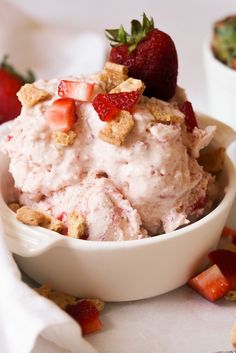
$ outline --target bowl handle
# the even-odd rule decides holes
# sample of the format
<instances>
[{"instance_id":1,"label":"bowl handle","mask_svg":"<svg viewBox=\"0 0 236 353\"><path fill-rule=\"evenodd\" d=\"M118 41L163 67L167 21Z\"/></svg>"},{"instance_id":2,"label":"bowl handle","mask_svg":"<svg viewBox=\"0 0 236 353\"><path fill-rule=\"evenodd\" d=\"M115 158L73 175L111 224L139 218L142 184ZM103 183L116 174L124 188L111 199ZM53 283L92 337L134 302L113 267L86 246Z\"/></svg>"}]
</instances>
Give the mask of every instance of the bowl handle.
<instances>
[{"instance_id":1,"label":"bowl handle","mask_svg":"<svg viewBox=\"0 0 236 353\"><path fill-rule=\"evenodd\" d=\"M66 246L65 238L62 235L40 227L40 232L37 227L25 225L16 220L15 215L12 211L8 210L4 210L1 214L0 227L0 231L5 238L8 247L12 253L25 257L32 257L37 256L47 251L53 247L58 246Z\"/></svg>"}]
</instances>

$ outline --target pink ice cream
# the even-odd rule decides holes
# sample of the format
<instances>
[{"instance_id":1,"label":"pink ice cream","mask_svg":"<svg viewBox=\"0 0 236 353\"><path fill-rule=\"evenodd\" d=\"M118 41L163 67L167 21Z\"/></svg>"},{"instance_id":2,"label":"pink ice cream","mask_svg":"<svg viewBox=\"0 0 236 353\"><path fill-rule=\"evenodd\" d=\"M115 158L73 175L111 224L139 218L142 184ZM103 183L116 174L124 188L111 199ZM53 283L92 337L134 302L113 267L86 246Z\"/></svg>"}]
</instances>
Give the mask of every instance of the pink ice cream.
<instances>
[{"instance_id":1,"label":"pink ice cream","mask_svg":"<svg viewBox=\"0 0 236 353\"><path fill-rule=\"evenodd\" d=\"M148 98L143 97L131 112L135 123L123 146L116 146L99 139L99 131L107 124L100 120L91 102L78 102L77 107L77 120L73 129L78 134L73 146L59 146L52 138L52 133L45 116L46 110L58 96L57 91L60 80L39 81L34 85L51 93L52 98L39 103L31 108L23 107L21 114L12 124L9 136L3 141L2 148L10 157L10 170L15 182L15 187L20 190L20 200L22 204L45 210L56 217L61 217L66 225L68 212L76 210L84 215L87 220L89 240L114 240L137 239L174 230L201 216L211 204L209 193L215 179L197 163L200 150L209 144L214 135L215 127L208 127L204 130L195 127L192 133L187 132L184 122L184 117L175 101L169 102L157 101L159 111L178 116L182 123L170 124L154 123L154 118L147 105ZM96 92L103 92L103 83L96 80ZM86 79L91 83L92 78Z\"/></svg>"}]
</instances>

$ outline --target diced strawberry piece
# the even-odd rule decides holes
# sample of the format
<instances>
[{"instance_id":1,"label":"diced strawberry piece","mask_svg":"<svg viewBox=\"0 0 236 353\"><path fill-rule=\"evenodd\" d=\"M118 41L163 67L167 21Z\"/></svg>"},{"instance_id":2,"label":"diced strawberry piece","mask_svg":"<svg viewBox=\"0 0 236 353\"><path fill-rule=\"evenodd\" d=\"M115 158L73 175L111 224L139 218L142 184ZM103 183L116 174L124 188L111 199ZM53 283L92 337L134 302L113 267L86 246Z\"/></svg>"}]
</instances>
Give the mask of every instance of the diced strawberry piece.
<instances>
[{"instance_id":1,"label":"diced strawberry piece","mask_svg":"<svg viewBox=\"0 0 236 353\"><path fill-rule=\"evenodd\" d=\"M228 250L220 249L212 252L208 255L210 260L218 266L223 274L227 279L230 285L231 289L236 289L236 253L232 251Z\"/></svg>"},{"instance_id":2,"label":"diced strawberry piece","mask_svg":"<svg viewBox=\"0 0 236 353\"><path fill-rule=\"evenodd\" d=\"M8 135L7 134L6 139L8 142L12 140L13 136L12 135Z\"/></svg>"},{"instance_id":3,"label":"diced strawberry piece","mask_svg":"<svg viewBox=\"0 0 236 353\"><path fill-rule=\"evenodd\" d=\"M49 125L52 130L57 131L63 131L65 132L70 130L74 125L76 121L76 111L75 100L70 98L62 98L54 101L50 107L46 110L45 114Z\"/></svg>"},{"instance_id":4,"label":"diced strawberry piece","mask_svg":"<svg viewBox=\"0 0 236 353\"><path fill-rule=\"evenodd\" d=\"M83 81L79 81L61 80L58 87L58 95L61 97L66 97L71 98L82 101L89 101L92 97L94 89L94 83L90 83Z\"/></svg>"},{"instance_id":5,"label":"diced strawberry piece","mask_svg":"<svg viewBox=\"0 0 236 353\"><path fill-rule=\"evenodd\" d=\"M191 212L193 212L200 209L204 208L206 203L206 198L204 197L199 198L194 204L193 204L191 208Z\"/></svg>"},{"instance_id":6,"label":"diced strawberry piece","mask_svg":"<svg viewBox=\"0 0 236 353\"><path fill-rule=\"evenodd\" d=\"M235 57L232 61L231 65L232 69L236 70L236 61Z\"/></svg>"},{"instance_id":7,"label":"diced strawberry piece","mask_svg":"<svg viewBox=\"0 0 236 353\"><path fill-rule=\"evenodd\" d=\"M191 102L187 101L185 102L184 102L180 110L185 116L185 123L188 131L192 132L195 127L198 127L198 124L195 113L194 112Z\"/></svg>"},{"instance_id":8,"label":"diced strawberry piece","mask_svg":"<svg viewBox=\"0 0 236 353\"><path fill-rule=\"evenodd\" d=\"M74 305L70 305L66 308L66 312L71 316L80 324L82 331L83 335L88 334L94 332L101 329L102 325L99 316L99 312L95 306L90 302L86 300L83 300L78 302L78 303Z\"/></svg>"},{"instance_id":9,"label":"diced strawberry piece","mask_svg":"<svg viewBox=\"0 0 236 353\"><path fill-rule=\"evenodd\" d=\"M138 101L140 97L140 90L134 90L136 91L124 92L115 93L105 94L103 95L105 99L115 107L121 110L123 110L130 111L133 107Z\"/></svg>"},{"instance_id":10,"label":"diced strawberry piece","mask_svg":"<svg viewBox=\"0 0 236 353\"><path fill-rule=\"evenodd\" d=\"M126 92L114 93L102 94L98 94L95 98L93 102L93 106L94 108L97 112L101 120L106 121L112 120L119 111L122 110L130 111L133 107L138 101L140 97L140 90L135 90L137 91Z\"/></svg>"},{"instance_id":11,"label":"diced strawberry piece","mask_svg":"<svg viewBox=\"0 0 236 353\"><path fill-rule=\"evenodd\" d=\"M230 289L230 285L228 281L224 276L217 265L214 265L209 268L193 278L188 281L189 286L196 290L197 292L210 301L214 301L220 298L226 294L229 290Z\"/></svg>"},{"instance_id":12,"label":"diced strawberry piece","mask_svg":"<svg viewBox=\"0 0 236 353\"><path fill-rule=\"evenodd\" d=\"M112 120L115 116L115 115L121 110L113 106L112 105L112 104L106 100L103 94L98 94L95 98L93 102L93 106L97 113L99 117L102 121L108 121Z\"/></svg>"},{"instance_id":13,"label":"diced strawberry piece","mask_svg":"<svg viewBox=\"0 0 236 353\"><path fill-rule=\"evenodd\" d=\"M221 235L224 239L225 237L227 238L231 238L232 236L232 238L236 237L236 230L226 226L223 229L223 230L221 234Z\"/></svg>"},{"instance_id":14,"label":"diced strawberry piece","mask_svg":"<svg viewBox=\"0 0 236 353\"><path fill-rule=\"evenodd\" d=\"M63 211L63 212L60 213L57 217L57 218L59 221L63 221L64 217L65 219L67 215L67 213Z\"/></svg>"}]
</instances>

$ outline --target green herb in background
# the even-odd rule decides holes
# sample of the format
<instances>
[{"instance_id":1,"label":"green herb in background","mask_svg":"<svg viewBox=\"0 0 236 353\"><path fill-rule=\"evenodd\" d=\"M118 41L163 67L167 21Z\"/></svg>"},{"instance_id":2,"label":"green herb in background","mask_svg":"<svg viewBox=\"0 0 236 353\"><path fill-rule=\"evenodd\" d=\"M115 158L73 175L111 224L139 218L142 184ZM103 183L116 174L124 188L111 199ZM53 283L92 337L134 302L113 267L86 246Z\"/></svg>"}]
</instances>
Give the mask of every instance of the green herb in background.
<instances>
[{"instance_id":1,"label":"green herb in background","mask_svg":"<svg viewBox=\"0 0 236 353\"><path fill-rule=\"evenodd\" d=\"M236 15L233 15L216 22L214 25L214 34L212 42L212 47L215 57L223 63L229 67L236 70Z\"/></svg>"}]
</instances>

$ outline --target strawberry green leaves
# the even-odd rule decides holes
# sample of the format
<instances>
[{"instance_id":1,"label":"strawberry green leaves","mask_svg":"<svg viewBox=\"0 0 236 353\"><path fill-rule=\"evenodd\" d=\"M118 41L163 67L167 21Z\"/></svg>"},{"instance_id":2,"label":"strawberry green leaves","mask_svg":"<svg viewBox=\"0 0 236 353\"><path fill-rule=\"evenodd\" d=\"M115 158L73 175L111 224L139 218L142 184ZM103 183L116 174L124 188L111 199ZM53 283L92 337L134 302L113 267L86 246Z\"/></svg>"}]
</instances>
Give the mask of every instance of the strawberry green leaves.
<instances>
[{"instance_id":1,"label":"strawberry green leaves","mask_svg":"<svg viewBox=\"0 0 236 353\"><path fill-rule=\"evenodd\" d=\"M106 28L105 33L107 37L111 42L111 46L114 46L122 44L127 44L129 47L129 52L132 52L137 46L139 42L146 38L146 36L154 27L154 22L152 18L150 19L147 17L145 13L143 15L143 21L142 23L135 19L131 21L131 34L130 34L125 31L123 26L121 25L119 29L107 29Z\"/></svg>"}]
</instances>

